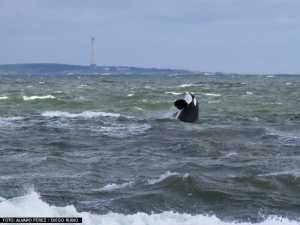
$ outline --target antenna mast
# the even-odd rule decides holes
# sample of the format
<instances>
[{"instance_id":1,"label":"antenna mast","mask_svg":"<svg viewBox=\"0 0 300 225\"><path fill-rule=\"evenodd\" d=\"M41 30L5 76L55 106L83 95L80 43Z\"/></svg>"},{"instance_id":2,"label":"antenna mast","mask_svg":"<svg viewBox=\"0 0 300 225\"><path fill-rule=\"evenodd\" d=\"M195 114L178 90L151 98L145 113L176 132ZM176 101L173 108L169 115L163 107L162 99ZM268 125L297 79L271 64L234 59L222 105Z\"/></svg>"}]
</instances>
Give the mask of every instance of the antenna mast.
<instances>
[{"instance_id":1,"label":"antenna mast","mask_svg":"<svg viewBox=\"0 0 300 225\"><path fill-rule=\"evenodd\" d=\"M95 68L96 67L95 58L95 50L94 46L95 38L93 37L91 37L91 49L90 62L90 66L91 68Z\"/></svg>"}]
</instances>

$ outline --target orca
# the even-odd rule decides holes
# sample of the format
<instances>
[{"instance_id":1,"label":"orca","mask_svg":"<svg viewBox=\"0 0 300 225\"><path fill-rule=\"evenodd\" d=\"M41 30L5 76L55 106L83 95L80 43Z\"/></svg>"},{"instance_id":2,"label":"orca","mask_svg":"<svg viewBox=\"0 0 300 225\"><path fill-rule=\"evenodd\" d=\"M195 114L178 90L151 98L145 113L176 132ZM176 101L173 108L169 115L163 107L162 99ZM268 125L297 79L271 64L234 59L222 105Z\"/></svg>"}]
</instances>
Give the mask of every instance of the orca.
<instances>
[{"instance_id":1,"label":"orca","mask_svg":"<svg viewBox=\"0 0 300 225\"><path fill-rule=\"evenodd\" d=\"M195 122L198 120L199 116L199 110L198 103L196 97L192 94L187 92L184 98L185 99L179 99L174 102L174 106L180 110L176 114L176 119L177 119L184 122Z\"/></svg>"}]
</instances>

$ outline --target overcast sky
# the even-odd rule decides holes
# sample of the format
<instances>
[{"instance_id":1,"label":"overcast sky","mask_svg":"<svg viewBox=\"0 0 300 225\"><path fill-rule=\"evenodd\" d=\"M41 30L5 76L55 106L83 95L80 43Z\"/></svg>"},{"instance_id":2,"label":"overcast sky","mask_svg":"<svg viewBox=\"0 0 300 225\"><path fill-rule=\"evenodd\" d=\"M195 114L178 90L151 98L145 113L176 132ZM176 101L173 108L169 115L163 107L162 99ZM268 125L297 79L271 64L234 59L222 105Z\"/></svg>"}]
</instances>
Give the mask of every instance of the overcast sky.
<instances>
[{"instance_id":1,"label":"overcast sky","mask_svg":"<svg viewBox=\"0 0 300 225\"><path fill-rule=\"evenodd\" d=\"M300 0L295 0L0 0L0 64L17 63L52 62L84 65L89 64L90 45L90 37L94 36L96 40L96 64L101 65L112 65L190 69L194 70L251 73L300 73Z\"/></svg>"}]
</instances>

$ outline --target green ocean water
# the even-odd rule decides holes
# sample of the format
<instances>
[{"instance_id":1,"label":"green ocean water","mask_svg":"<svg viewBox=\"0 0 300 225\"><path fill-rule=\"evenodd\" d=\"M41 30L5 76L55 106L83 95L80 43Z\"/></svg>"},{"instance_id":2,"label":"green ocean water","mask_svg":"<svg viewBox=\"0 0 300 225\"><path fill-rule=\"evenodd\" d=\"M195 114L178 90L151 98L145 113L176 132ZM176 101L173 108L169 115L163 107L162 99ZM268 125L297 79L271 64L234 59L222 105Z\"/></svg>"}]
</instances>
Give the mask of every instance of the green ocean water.
<instances>
[{"instance_id":1,"label":"green ocean water","mask_svg":"<svg viewBox=\"0 0 300 225\"><path fill-rule=\"evenodd\" d=\"M285 218L295 222L282 221L277 224L298 224L300 212L300 76L248 76L244 75L208 76L193 75L127 76L8 76L0 75L0 216L17 213L23 206L35 208L34 203L64 208L71 204L75 212L83 212L104 217L120 215L125 216L134 214L137 218L138 213L157 214L172 212L181 218L185 215L202 216L209 220L206 224L214 224L212 217L216 217L220 223L244 222L274 224L266 219L272 216ZM176 110L172 103L188 91L194 93L199 102L200 112L200 120L194 124L180 122L172 117ZM19 196L23 196L16 204L15 199ZM166 215L178 219L174 214ZM119 224L126 224L124 218Z\"/></svg>"}]
</instances>

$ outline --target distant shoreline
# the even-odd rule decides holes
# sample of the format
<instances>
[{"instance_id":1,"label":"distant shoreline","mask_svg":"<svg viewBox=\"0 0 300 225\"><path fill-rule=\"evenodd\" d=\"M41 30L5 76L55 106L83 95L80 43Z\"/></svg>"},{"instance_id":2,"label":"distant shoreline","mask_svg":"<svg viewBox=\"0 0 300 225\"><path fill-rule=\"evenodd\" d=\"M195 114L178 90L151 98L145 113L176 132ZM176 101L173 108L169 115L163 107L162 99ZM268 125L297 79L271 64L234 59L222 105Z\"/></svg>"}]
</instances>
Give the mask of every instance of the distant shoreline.
<instances>
[{"instance_id":1,"label":"distant shoreline","mask_svg":"<svg viewBox=\"0 0 300 225\"><path fill-rule=\"evenodd\" d=\"M42 74L46 75L50 74L65 75L83 75L87 74L94 75L130 75L139 74L143 75L166 74L176 74L180 75L187 74L193 74L193 71L176 69L145 68L126 66L98 66L80 65L76 65L53 63L29 63L27 64L4 64L0 65L0 73L3 74L36 74Z\"/></svg>"},{"instance_id":2,"label":"distant shoreline","mask_svg":"<svg viewBox=\"0 0 300 225\"><path fill-rule=\"evenodd\" d=\"M276 76L296 76L300 74L284 73L252 73L218 72L212 72L196 71L180 69L158 68L149 68L129 66L101 66L79 65L66 64L54 63L21 63L19 64L0 64L0 75L20 75L24 74L33 75L254 75L269 76L267 77Z\"/></svg>"}]
</instances>

